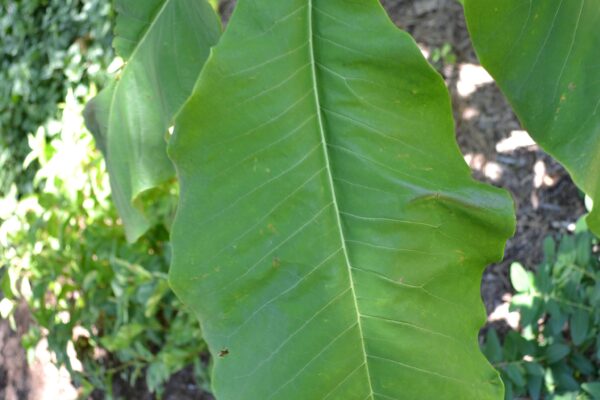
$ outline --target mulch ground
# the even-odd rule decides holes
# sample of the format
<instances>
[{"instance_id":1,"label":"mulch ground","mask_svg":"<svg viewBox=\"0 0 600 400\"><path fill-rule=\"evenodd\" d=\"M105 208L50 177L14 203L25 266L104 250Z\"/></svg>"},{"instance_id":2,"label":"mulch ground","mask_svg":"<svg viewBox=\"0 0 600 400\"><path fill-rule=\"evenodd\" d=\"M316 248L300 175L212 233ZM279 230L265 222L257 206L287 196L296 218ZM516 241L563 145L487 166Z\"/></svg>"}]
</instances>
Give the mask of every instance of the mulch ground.
<instances>
[{"instance_id":1,"label":"mulch ground","mask_svg":"<svg viewBox=\"0 0 600 400\"><path fill-rule=\"evenodd\" d=\"M509 190L516 202L518 223L516 235L507 243L505 259L500 263L490 266L483 276L482 295L489 313L502 303L503 296L511 291L508 275L509 264L518 260L529 268L534 268L541 259L541 243L546 236L566 233L569 225L585 212L581 195L568 176L564 169L543 152L533 146L502 154L496 151L497 144L510 136L513 131L521 129L519 122L494 82L481 85L472 93L467 96L460 95L457 89L461 67L465 64L478 65L466 28L461 6L454 0L382 0L392 19L400 27L410 32L421 47L433 52L449 45L455 62L439 63L438 67L446 81L452 97L457 131L457 140L464 154L469 156L474 175L478 179ZM13 400L27 400L30 375L26 367L24 351L19 347L19 335L11 331L5 322L0 322L0 399ZM196 386L190 370L185 370L173 376L166 387L165 398L183 400L209 400L209 396ZM121 383L115 386L115 394L130 399L154 399L141 383L132 389ZM230 14L236 0L225 0L221 7L226 20ZM535 185L535 171L544 168L547 179L545 184Z\"/></svg>"}]
</instances>

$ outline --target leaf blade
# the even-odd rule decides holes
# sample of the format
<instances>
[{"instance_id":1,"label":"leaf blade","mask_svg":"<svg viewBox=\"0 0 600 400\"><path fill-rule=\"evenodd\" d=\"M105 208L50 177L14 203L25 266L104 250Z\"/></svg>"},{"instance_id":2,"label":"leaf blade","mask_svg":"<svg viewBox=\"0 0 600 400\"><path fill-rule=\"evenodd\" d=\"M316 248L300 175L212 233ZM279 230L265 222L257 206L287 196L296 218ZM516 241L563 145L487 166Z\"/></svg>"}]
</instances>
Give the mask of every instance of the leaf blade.
<instances>
[{"instance_id":1,"label":"leaf blade","mask_svg":"<svg viewBox=\"0 0 600 400\"><path fill-rule=\"evenodd\" d=\"M577 186L598 202L600 195L600 96L598 86L600 75L597 65L596 49L600 46L600 37L596 28L600 19L600 4L598 0L564 1L554 1L532 0L527 2L512 0L500 3L489 0L482 1L468 0L464 11L476 51L484 67L489 71L511 103L524 126L543 149L557 159L569 172ZM600 213L598 207L593 207L587 219L588 225L593 232L600 236Z\"/></svg>"},{"instance_id":2,"label":"leaf blade","mask_svg":"<svg viewBox=\"0 0 600 400\"><path fill-rule=\"evenodd\" d=\"M169 150L181 181L181 200L172 236L174 255L170 278L174 290L198 314L210 351L215 355L214 390L220 399L259 398L436 398L442 386L450 398L501 399L501 381L479 352L476 336L484 317L478 286L483 264L501 256L504 239L513 231L512 205L505 193L473 182L453 138L453 127L448 94L440 77L429 67L412 39L394 27L377 1L270 1L240 1L227 30L202 73L195 91L179 116ZM365 41L352 40L366 34Z\"/></svg>"}]
</instances>

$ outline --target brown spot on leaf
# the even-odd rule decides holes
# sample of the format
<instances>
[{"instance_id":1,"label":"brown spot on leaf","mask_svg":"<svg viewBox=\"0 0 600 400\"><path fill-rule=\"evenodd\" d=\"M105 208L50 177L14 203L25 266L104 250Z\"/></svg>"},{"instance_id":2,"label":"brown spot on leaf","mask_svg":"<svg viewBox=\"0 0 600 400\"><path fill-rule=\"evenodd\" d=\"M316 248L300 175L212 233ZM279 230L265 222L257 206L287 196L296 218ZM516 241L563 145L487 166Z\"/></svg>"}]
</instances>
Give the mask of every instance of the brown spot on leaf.
<instances>
[{"instance_id":1,"label":"brown spot on leaf","mask_svg":"<svg viewBox=\"0 0 600 400\"><path fill-rule=\"evenodd\" d=\"M227 356L228 354L229 356L229 350L226 348L222 349L219 353L219 357L223 358Z\"/></svg>"}]
</instances>

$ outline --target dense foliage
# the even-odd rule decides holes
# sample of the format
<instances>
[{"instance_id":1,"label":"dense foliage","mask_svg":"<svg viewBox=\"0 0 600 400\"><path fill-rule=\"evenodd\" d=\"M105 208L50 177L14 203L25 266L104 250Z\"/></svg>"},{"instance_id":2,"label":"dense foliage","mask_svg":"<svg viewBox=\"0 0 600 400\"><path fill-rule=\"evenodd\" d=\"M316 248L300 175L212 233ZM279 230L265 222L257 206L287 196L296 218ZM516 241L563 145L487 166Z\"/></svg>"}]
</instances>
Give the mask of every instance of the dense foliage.
<instances>
[{"instance_id":1,"label":"dense foliage","mask_svg":"<svg viewBox=\"0 0 600 400\"><path fill-rule=\"evenodd\" d=\"M2 317L9 317L19 302L25 299L36 323L24 340L27 349L33 350L41 338L47 338L50 350L55 352L58 364L69 367L75 382L83 386L84 392L94 389L110 392L112 379L116 376L131 382L144 377L150 390L160 392L163 383L175 372L187 365L200 362L199 355L204 349L197 320L177 300L168 286L167 277L170 255L167 229L173 214L173 196L162 194L154 206L155 223L150 232L133 246L126 242L121 222L110 199L110 189L104 164L90 134L84 129L81 116L82 106L73 93L69 93L60 121L52 121L30 138L31 151L28 158L39 162L40 168L35 176L35 193L18 199L15 190L2 200L0 218L5 220L0 227L0 262L6 267L0 272L2 293L7 297L0 302ZM79 366L72 364L67 352L74 347Z\"/></svg>"},{"instance_id":2,"label":"dense foliage","mask_svg":"<svg viewBox=\"0 0 600 400\"><path fill-rule=\"evenodd\" d=\"M113 12L110 0L0 0L0 193L7 193L12 183L17 181L20 191L31 191L30 182L36 168L30 168L23 174L23 162L28 151L27 134L36 132L39 126L60 111L57 106L64 98L69 88L79 98L86 93L86 87L93 83L102 86L106 79L106 70L113 57L111 46Z\"/></svg>"},{"instance_id":3,"label":"dense foliage","mask_svg":"<svg viewBox=\"0 0 600 400\"><path fill-rule=\"evenodd\" d=\"M518 263L511 265L511 280L516 292L512 299L511 308L520 314L520 326L518 331L511 330L505 335L502 345L494 328L488 331L484 350L489 359L502 373L506 389L506 399L511 400L528 394L532 400L544 399L569 400L600 399L600 266L598 255L598 242L581 221L575 234L557 241L548 237L544 243L545 261L534 271L527 271Z\"/></svg>"}]
</instances>

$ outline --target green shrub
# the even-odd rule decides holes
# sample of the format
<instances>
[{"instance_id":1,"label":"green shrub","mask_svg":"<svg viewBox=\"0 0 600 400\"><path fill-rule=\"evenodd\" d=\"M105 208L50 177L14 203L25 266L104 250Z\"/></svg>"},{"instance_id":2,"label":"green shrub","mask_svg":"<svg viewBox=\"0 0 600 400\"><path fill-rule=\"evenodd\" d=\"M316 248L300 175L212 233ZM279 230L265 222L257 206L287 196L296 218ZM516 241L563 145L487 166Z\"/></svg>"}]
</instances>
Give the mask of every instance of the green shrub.
<instances>
[{"instance_id":1,"label":"green shrub","mask_svg":"<svg viewBox=\"0 0 600 400\"><path fill-rule=\"evenodd\" d=\"M94 146L92 136L83 129L80 104L71 92L67 99L62 121L53 121L28 139L33 150L28 158L37 160L41 166L35 177L36 193L17 200L16 191L2 201L0 218L5 220L0 227L1 262L5 267L1 288L7 298L0 303L3 318L9 316L20 299L26 299L36 323L24 340L27 349L33 349L41 338L47 338L50 349L56 353L58 364L67 366L75 380L88 391L98 387L110 393L111 381L116 374L132 382L145 374L147 386L152 390L160 392L162 384L175 372L192 363L199 363L199 355L205 348L196 319L181 305L169 288L166 275L170 259L167 227L173 211L173 196L154 204L154 214L159 216L153 229L133 246L126 243L122 225L109 198L110 190L104 164ZM74 348L84 370L74 370L67 353L70 347ZM164 188L173 194L174 187Z\"/></svg>"},{"instance_id":2,"label":"green shrub","mask_svg":"<svg viewBox=\"0 0 600 400\"><path fill-rule=\"evenodd\" d=\"M112 39L111 24L113 12L110 0L0 0L0 193L6 193L11 184L16 181L21 191L29 191L34 167L23 173L23 160L28 151L27 134L33 132L49 118L54 117L58 109L58 103L63 100L69 88L78 96L85 94L85 89L91 82L102 86L107 77L106 70L114 55L110 44Z\"/></svg>"},{"instance_id":3,"label":"green shrub","mask_svg":"<svg viewBox=\"0 0 600 400\"><path fill-rule=\"evenodd\" d=\"M484 351L490 360L501 372L506 388L506 399L513 399L528 395L532 399L600 399L600 263L593 249L597 242L581 221L574 236L564 236L559 242L547 237L544 245L545 259L535 272L527 271L517 262L511 266L511 280L516 293L512 299L511 308L520 314L520 331L509 331L501 345L495 330L488 330Z\"/></svg>"}]
</instances>

